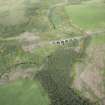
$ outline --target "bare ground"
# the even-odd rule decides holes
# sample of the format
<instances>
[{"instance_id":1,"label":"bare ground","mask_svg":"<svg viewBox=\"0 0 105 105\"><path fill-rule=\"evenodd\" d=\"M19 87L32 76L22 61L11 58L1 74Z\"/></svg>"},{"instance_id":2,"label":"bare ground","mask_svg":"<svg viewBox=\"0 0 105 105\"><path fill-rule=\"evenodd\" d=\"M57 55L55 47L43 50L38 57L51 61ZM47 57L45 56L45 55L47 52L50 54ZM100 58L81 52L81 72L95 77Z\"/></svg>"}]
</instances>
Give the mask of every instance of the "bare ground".
<instances>
[{"instance_id":1,"label":"bare ground","mask_svg":"<svg viewBox=\"0 0 105 105\"><path fill-rule=\"evenodd\" d=\"M105 98L105 91L104 82L103 84L104 77L102 73L105 67L105 45L96 45L89 47L87 51L88 57L88 59L84 65L83 64L77 65L76 73L77 73L76 79L74 81L73 87L74 87L79 90L82 91L84 91L84 95L89 98L94 100L101 99L99 100L103 99L104 96ZM105 103L103 104L105 105Z\"/></svg>"},{"instance_id":2,"label":"bare ground","mask_svg":"<svg viewBox=\"0 0 105 105\"><path fill-rule=\"evenodd\" d=\"M0 85L3 85L17 80L18 79L32 79L34 75L34 72L35 68L29 68L25 69L18 67L19 68L15 68L14 71L8 72L10 73L5 73L0 79Z\"/></svg>"},{"instance_id":3,"label":"bare ground","mask_svg":"<svg viewBox=\"0 0 105 105\"><path fill-rule=\"evenodd\" d=\"M22 43L22 47L24 51L28 52L32 52L33 50L34 49L40 46L39 42L40 40L40 36L39 38L38 33L24 32L26 33L22 33L20 36L19 42Z\"/></svg>"}]
</instances>

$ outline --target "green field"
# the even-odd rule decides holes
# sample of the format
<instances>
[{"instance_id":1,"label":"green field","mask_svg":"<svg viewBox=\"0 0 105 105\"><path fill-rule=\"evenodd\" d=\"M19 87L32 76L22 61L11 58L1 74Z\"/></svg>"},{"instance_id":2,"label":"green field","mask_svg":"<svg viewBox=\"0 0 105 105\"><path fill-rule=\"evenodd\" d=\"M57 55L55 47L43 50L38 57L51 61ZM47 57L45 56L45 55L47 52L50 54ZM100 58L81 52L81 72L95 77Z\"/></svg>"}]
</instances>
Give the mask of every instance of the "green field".
<instances>
[{"instance_id":1,"label":"green field","mask_svg":"<svg viewBox=\"0 0 105 105\"><path fill-rule=\"evenodd\" d=\"M102 44L100 45L105 44L105 34L101 34L103 35L93 37L92 40L92 44L97 44L95 45L99 44L98 45Z\"/></svg>"},{"instance_id":2,"label":"green field","mask_svg":"<svg viewBox=\"0 0 105 105\"><path fill-rule=\"evenodd\" d=\"M93 3L95 2L90 2L84 3L80 5L76 5L68 6L66 8L67 13L74 24L78 25L79 27L84 29L86 30L91 29L89 30L102 28L105 27L105 6L101 1L99 2L97 2Z\"/></svg>"},{"instance_id":3,"label":"green field","mask_svg":"<svg viewBox=\"0 0 105 105\"><path fill-rule=\"evenodd\" d=\"M0 105L49 105L49 100L47 95L44 91L40 84L36 81L26 80L20 80L16 81L13 83L11 83L8 85L9 84L1 86L0 87Z\"/></svg>"}]
</instances>

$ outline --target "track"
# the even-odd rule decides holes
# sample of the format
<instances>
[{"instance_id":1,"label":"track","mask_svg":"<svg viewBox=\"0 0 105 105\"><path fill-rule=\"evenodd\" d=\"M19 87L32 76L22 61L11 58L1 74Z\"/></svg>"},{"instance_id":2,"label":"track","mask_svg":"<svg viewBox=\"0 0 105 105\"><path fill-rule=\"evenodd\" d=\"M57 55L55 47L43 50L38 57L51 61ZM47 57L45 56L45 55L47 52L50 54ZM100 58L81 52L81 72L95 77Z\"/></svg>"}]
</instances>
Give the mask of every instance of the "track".
<instances>
[{"instance_id":1,"label":"track","mask_svg":"<svg viewBox=\"0 0 105 105\"><path fill-rule=\"evenodd\" d=\"M74 40L78 41L82 39L83 38L84 38L89 35L90 36L94 37L95 36L100 35L105 33L105 30L99 30L101 31L90 32L86 31L88 32L84 32L84 36L80 36L71 38L63 39L52 41L51 40L50 44L59 45L64 45L64 44Z\"/></svg>"}]
</instances>

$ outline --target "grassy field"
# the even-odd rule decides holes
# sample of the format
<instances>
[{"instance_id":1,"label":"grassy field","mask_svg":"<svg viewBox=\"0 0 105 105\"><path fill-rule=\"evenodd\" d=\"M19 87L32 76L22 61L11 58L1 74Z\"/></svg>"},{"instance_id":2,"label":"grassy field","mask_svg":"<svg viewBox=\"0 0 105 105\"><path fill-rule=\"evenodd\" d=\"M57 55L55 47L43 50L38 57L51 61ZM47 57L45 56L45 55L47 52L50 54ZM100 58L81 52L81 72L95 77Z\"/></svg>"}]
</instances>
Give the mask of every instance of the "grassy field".
<instances>
[{"instance_id":1,"label":"grassy field","mask_svg":"<svg viewBox=\"0 0 105 105\"><path fill-rule=\"evenodd\" d=\"M92 1L85 3L83 3L79 5L73 5L66 7L67 14L68 14L73 23L84 29L88 30L88 29L92 30L93 29L101 28L105 27L105 5L100 1L102 0L97 0L100 2L90 2Z\"/></svg>"},{"instance_id":2,"label":"grassy field","mask_svg":"<svg viewBox=\"0 0 105 105\"><path fill-rule=\"evenodd\" d=\"M32 0L17 0L19 1L13 0L15 1L11 0L7 0L7 1L0 0L0 36L4 37L11 36L16 36L21 33L27 31L43 31L47 30L47 32L50 28L49 23L46 16L45 15L45 9L42 7L41 9L40 6L41 4L36 3L39 1L35 0L34 1Z\"/></svg>"},{"instance_id":3,"label":"grassy field","mask_svg":"<svg viewBox=\"0 0 105 105\"><path fill-rule=\"evenodd\" d=\"M37 81L25 80L19 80L13 83L11 83L8 85L9 84L2 86L0 86L0 105L49 105L49 100L47 95L41 86Z\"/></svg>"},{"instance_id":4,"label":"grassy field","mask_svg":"<svg viewBox=\"0 0 105 105\"><path fill-rule=\"evenodd\" d=\"M101 34L103 35L93 37L92 40L92 44L97 44L95 45L99 44L98 45L102 44L100 45L105 44L105 34Z\"/></svg>"},{"instance_id":5,"label":"grassy field","mask_svg":"<svg viewBox=\"0 0 105 105\"><path fill-rule=\"evenodd\" d=\"M22 22L23 23L26 19L24 15L24 3L23 5L24 0L19 1L21 0L18 1L14 0L15 1L11 0L7 1L9 0L6 1L0 0L0 24L7 25L9 26L10 25L20 24Z\"/></svg>"}]
</instances>

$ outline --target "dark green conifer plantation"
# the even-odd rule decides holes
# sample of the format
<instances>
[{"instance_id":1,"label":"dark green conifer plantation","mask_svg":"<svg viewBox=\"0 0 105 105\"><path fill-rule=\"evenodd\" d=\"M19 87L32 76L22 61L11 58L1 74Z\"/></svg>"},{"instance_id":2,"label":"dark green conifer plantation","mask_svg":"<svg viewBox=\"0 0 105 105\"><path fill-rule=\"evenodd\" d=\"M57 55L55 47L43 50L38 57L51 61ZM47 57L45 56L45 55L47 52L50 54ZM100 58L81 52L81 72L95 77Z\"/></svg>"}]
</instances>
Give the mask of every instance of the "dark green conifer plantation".
<instances>
[{"instance_id":1,"label":"dark green conifer plantation","mask_svg":"<svg viewBox=\"0 0 105 105\"><path fill-rule=\"evenodd\" d=\"M55 52L48 56L45 63L43 68L36 74L35 79L38 79L48 94L51 101L51 105L96 105L96 104L91 102L91 101L86 98L85 98L78 94L75 90L71 88L72 83L72 79L71 74L73 65L77 62L81 61L82 58L84 58L85 51L90 39L89 36L83 39L84 43L84 47L80 48L80 50L81 51L77 52L73 49L69 48L65 46L57 49ZM88 43L85 43L86 42Z\"/></svg>"}]
</instances>

